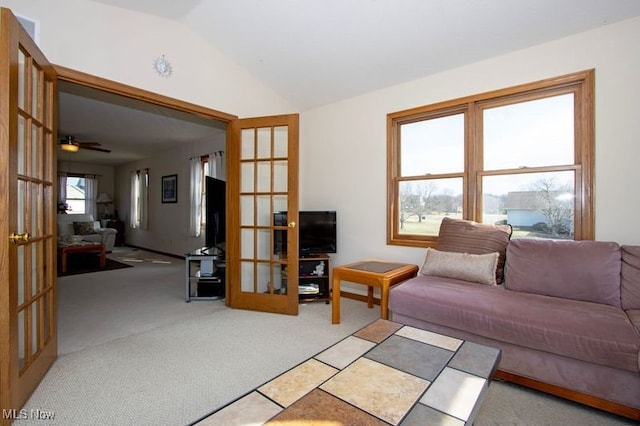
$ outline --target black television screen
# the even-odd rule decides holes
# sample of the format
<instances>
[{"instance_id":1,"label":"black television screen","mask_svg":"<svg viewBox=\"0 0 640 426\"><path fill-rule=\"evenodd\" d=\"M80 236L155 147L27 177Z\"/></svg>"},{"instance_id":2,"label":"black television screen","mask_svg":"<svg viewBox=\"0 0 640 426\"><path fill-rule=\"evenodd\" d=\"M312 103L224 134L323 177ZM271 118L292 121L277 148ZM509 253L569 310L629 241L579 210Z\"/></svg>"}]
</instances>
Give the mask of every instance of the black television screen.
<instances>
[{"instance_id":1,"label":"black television screen","mask_svg":"<svg viewBox=\"0 0 640 426\"><path fill-rule=\"evenodd\" d=\"M326 253L337 253L337 216L335 211L299 211L298 228L299 255L303 256L308 255ZM287 253L286 231L276 230L274 233L274 250L275 254L283 254ZM274 215L274 226L287 226L287 212L276 212Z\"/></svg>"},{"instance_id":2,"label":"black television screen","mask_svg":"<svg viewBox=\"0 0 640 426\"><path fill-rule=\"evenodd\" d=\"M205 246L209 248L214 247L219 247L220 244L225 242L226 236L226 182L222 180L207 176L205 182L205 219L206 223L205 236Z\"/></svg>"}]
</instances>

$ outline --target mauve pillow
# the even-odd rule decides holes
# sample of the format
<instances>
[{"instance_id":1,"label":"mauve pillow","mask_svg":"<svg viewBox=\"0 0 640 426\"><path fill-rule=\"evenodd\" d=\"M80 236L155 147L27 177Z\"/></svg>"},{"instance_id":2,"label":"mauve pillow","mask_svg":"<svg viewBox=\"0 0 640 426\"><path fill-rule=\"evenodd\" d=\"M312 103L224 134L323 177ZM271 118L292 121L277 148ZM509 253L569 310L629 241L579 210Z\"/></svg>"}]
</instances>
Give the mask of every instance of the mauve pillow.
<instances>
[{"instance_id":1,"label":"mauve pillow","mask_svg":"<svg viewBox=\"0 0 640 426\"><path fill-rule=\"evenodd\" d=\"M479 223L473 221L457 219L453 219L445 217L442 221L439 231L438 239L435 249L440 251L464 253L477 254L485 254L497 252L499 255L496 271L496 279L497 283L503 282L504 274L505 255L507 246L511 237L512 229L511 225L494 225Z\"/></svg>"},{"instance_id":2,"label":"mauve pillow","mask_svg":"<svg viewBox=\"0 0 640 426\"><path fill-rule=\"evenodd\" d=\"M523 238L511 241L507 249L506 262L505 287L510 290L539 294L577 300L607 304L621 308L620 291L621 253L619 244L613 242L560 240Z\"/></svg>"},{"instance_id":3,"label":"mauve pillow","mask_svg":"<svg viewBox=\"0 0 640 426\"><path fill-rule=\"evenodd\" d=\"M640 246L623 245L621 248L622 259L621 270L621 302L623 310L635 309L640 310Z\"/></svg>"}]
</instances>

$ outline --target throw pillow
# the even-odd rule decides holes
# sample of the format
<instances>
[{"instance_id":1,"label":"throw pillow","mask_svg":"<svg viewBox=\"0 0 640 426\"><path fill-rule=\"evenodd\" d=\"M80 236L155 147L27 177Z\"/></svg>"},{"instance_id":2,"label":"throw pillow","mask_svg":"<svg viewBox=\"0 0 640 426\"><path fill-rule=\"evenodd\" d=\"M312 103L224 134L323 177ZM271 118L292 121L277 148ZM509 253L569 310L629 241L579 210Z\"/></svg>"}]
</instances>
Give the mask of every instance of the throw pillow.
<instances>
[{"instance_id":1,"label":"throw pillow","mask_svg":"<svg viewBox=\"0 0 640 426\"><path fill-rule=\"evenodd\" d=\"M496 285L496 271L499 255L497 252L479 255L466 253L446 252L442 252L428 247L424 262L420 271L422 275L444 277L458 279L488 285Z\"/></svg>"},{"instance_id":2,"label":"throw pillow","mask_svg":"<svg viewBox=\"0 0 640 426\"><path fill-rule=\"evenodd\" d=\"M74 234L80 235L84 235L93 234L96 232L94 227L94 223L92 222L73 222Z\"/></svg>"},{"instance_id":3,"label":"throw pillow","mask_svg":"<svg viewBox=\"0 0 640 426\"><path fill-rule=\"evenodd\" d=\"M473 221L456 219L445 217L442 221L439 232L438 240L435 248L440 251L476 254L484 254L497 252L499 255L498 264L496 270L496 279L497 283L503 282L504 276L504 267L507 247L512 234L512 229L511 225L494 225L478 223Z\"/></svg>"},{"instance_id":4,"label":"throw pillow","mask_svg":"<svg viewBox=\"0 0 640 426\"><path fill-rule=\"evenodd\" d=\"M505 283L506 289L567 299L606 304L621 308L621 252L619 244L613 242L585 240L578 241L529 238L520 238L510 242L508 250Z\"/></svg>"}]
</instances>

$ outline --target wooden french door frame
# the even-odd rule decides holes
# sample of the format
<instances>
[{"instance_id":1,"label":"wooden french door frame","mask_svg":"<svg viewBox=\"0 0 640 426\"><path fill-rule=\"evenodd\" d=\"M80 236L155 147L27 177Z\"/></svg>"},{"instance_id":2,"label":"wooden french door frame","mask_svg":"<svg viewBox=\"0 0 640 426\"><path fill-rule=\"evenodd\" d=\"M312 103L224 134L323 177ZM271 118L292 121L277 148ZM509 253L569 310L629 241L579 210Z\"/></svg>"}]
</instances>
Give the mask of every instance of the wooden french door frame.
<instances>
[{"instance_id":1,"label":"wooden french door frame","mask_svg":"<svg viewBox=\"0 0 640 426\"><path fill-rule=\"evenodd\" d=\"M56 78L54 69L9 9L1 8L0 13L0 150L0 198L0 237L3 241L0 245L0 406L2 413L0 424L8 424L19 416L19 411L57 357L56 296L56 255L54 215L56 210L55 197Z\"/></svg>"},{"instance_id":2,"label":"wooden french door frame","mask_svg":"<svg viewBox=\"0 0 640 426\"><path fill-rule=\"evenodd\" d=\"M259 117L234 120L229 127L227 147L228 175L228 206L227 223L232 232L227 232L226 252L227 280L227 302L230 307L235 308L294 315L298 315L298 235L296 222L298 213L298 170L299 118L298 113L267 117ZM285 232L288 255L284 256L274 253L274 232ZM287 211L287 225L275 228L271 218L278 206Z\"/></svg>"}]
</instances>

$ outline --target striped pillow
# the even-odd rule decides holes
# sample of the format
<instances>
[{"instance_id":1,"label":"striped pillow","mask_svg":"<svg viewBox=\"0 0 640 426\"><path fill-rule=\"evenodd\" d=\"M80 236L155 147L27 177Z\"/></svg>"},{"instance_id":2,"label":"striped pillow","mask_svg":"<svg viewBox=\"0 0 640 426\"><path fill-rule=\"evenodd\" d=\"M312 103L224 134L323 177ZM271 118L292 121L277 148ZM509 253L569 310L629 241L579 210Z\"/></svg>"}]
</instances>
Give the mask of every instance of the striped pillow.
<instances>
[{"instance_id":1,"label":"striped pillow","mask_svg":"<svg viewBox=\"0 0 640 426\"><path fill-rule=\"evenodd\" d=\"M512 229L511 225L494 225L478 223L473 221L456 219L445 217L442 221L439 232L438 241L435 248L440 251L476 254L499 253L498 264L496 270L496 282L501 283L504 279L504 269L507 246L510 240L512 233Z\"/></svg>"}]
</instances>

